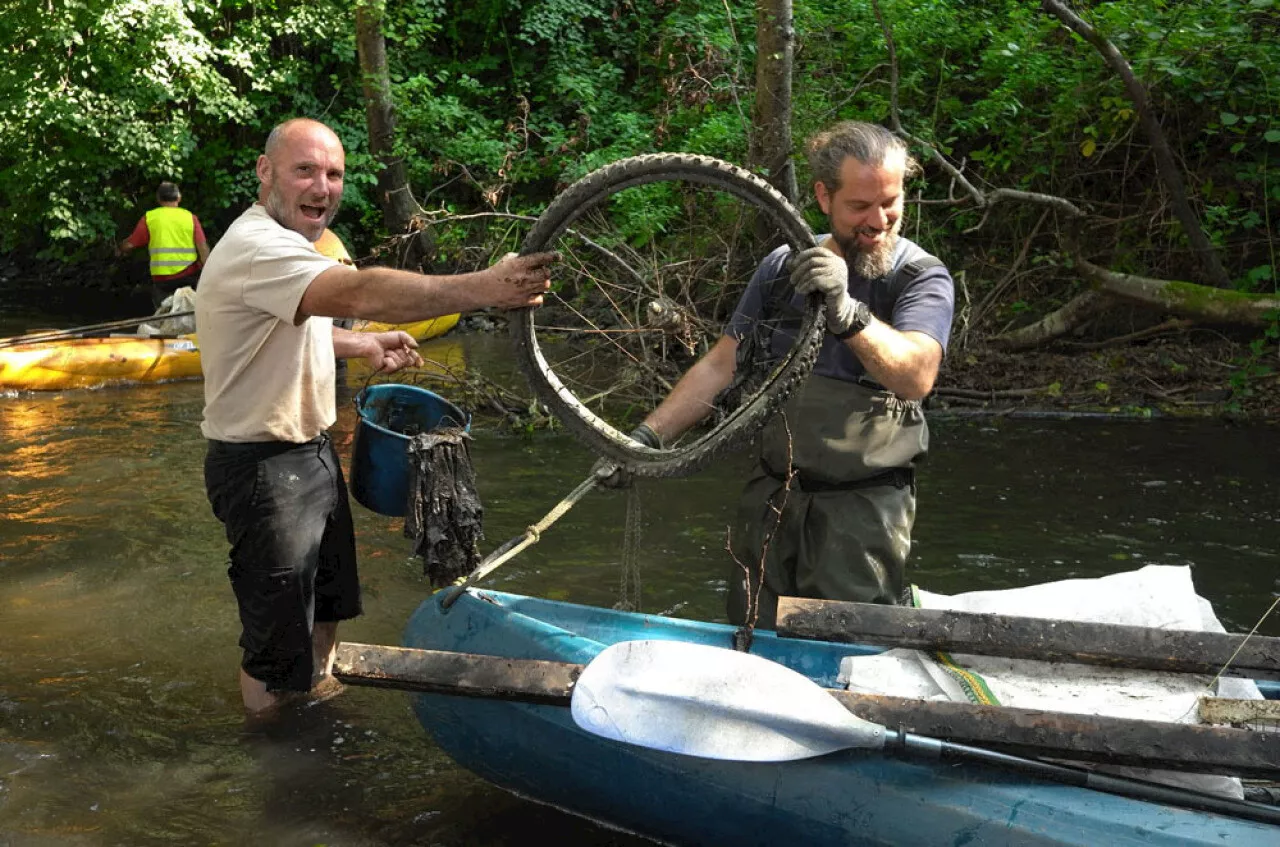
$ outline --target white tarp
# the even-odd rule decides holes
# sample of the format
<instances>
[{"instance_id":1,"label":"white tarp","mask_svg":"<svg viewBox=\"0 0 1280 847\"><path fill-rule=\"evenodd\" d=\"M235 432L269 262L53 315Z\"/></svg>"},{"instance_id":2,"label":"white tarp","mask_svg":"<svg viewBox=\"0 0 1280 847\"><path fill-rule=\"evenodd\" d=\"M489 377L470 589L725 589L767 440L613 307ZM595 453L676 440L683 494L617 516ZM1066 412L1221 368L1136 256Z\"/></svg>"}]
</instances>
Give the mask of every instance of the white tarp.
<instances>
[{"instance_id":1,"label":"white tarp","mask_svg":"<svg viewBox=\"0 0 1280 847\"><path fill-rule=\"evenodd\" d=\"M1096 666L949 653L949 659L965 671L978 675L1001 706L1182 723L1198 723L1197 702L1203 696L1262 699L1253 681L1188 674L1114 669ZM972 592L951 596L919 591L919 606L927 608L1187 630L1225 632L1208 602L1195 593L1189 567L1150 565L1139 570L1090 579L1075 579L1005 590ZM838 680L852 691L961 702L973 700L959 674L948 671L936 654L900 649L873 656L844 658ZM1241 797L1239 779L1100 767L1111 772Z\"/></svg>"},{"instance_id":2,"label":"white tarp","mask_svg":"<svg viewBox=\"0 0 1280 847\"><path fill-rule=\"evenodd\" d=\"M137 335L146 337L159 336L178 336L196 332L194 314L189 314L174 318L164 318L168 315L195 311L196 291L190 287L181 287L165 298L155 312L156 320L140 325L136 331Z\"/></svg>"}]
</instances>

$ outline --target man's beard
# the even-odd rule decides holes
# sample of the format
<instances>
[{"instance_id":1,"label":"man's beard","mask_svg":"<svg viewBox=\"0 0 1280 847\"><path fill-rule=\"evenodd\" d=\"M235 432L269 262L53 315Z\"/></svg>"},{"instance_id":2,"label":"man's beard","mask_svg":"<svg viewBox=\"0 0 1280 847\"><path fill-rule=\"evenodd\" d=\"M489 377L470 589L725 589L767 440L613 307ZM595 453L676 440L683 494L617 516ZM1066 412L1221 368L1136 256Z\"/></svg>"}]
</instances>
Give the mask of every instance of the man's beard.
<instances>
[{"instance_id":1,"label":"man's beard","mask_svg":"<svg viewBox=\"0 0 1280 847\"><path fill-rule=\"evenodd\" d=\"M340 204L340 200L327 208L321 220L314 221L298 215L308 226L313 225L318 229L313 238L309 233L299 231L290 226L288 222L288 209L281 194L274 184L268 191L264 205L269 215L284 227L292 229L312 241L316 241L322 236L324 231L336 216Z\"/></svg>"},{"instance_id":2,"label":"man's beard","mask_svg":"<svg viewBox=\"0 0 1280 847\"><path fill-rule=\"evenodd\" d=\"M892 270L894 254L898 239L899 226L895 225L887 234L882 242L869 250L864 250L857 242L858 229L846 236L835 235L835 240L840 247L851 270L864 279L875 279L885 276ZM869 234L864 229L863 234Z\"/></svg>"}]
</instances>

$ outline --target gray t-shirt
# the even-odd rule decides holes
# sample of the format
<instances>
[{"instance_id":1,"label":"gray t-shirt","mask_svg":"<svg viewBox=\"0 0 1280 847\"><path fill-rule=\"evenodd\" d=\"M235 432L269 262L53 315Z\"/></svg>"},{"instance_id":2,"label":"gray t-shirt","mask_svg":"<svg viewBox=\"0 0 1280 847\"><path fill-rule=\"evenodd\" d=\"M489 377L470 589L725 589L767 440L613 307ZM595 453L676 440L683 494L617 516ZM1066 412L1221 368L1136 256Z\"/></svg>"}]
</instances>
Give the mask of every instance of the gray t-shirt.
<instances>
[{"instance_id":1,"label":"gray t-shirt","mask_svg":"<svg viewBox=\"0 0 1280 847\"><path fill-rule=\"evenodd\" d=\"M866 303L877 318L902 332L912 331L924 333L938 342L945 352L949 339L954 307L954 283L946 268L939 266L924 271L903 289L896 302L892 302L888 282L892 275L872 281L851 272L848 289L851 296ZM771 253L761 262L726 327L725 334L739 341L758 319L766 297L774 282L785 279L787 272L783 266L791 247L784 245ZM865 375L865 368L845 343L827 333L812 373L852 382ZM772 334L772 350L775 355L783 355L795 340L795 321L777 328ZM906 238L900 238L894 254L894 269L927 253ZM797 314L804 309L804 297L795 294L790 304L792 315ZM827 235L817 238L819 244L825 243Z\"/></svg>"}]
</instances>

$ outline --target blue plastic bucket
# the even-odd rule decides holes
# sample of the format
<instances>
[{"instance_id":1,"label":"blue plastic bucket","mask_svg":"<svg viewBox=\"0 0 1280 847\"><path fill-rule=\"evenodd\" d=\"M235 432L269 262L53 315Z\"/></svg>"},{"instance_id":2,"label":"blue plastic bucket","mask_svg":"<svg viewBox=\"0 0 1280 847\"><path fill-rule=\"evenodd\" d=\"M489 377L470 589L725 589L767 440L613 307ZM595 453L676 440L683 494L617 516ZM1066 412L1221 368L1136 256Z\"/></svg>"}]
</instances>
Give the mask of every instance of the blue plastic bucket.
<instances>
[{"instance_id":1,"label":"blue plastic bucket","mask_svg":"<svg viewBox=\"0 0 1280 847\"><path fill-rule=\"evenodd\" d=\"M358 416L354 439L350 486L353 495L360 504L373 511L388 516L399 517L406 515L410 476L409 443L414 435L439 428L450 427L469 429L469 416L456 406L437 394L416 386L387 383L364 388L355 399Z\"/></svg>"}]
</instances>

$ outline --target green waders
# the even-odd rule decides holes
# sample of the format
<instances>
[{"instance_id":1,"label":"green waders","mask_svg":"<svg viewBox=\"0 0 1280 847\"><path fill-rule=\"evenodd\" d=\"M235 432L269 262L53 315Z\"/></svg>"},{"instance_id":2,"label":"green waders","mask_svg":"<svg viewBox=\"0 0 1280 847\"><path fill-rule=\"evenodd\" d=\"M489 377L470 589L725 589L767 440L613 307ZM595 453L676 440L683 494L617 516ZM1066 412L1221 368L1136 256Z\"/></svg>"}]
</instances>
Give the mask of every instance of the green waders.
<instances>
[{"instance_id":1,"label":"green waders","mask_svg":"<svg viewBox=\"0 0 1280 847\"><path fill-rule=\"evenodd\" d=\"M774 629L779 595L896 604L902 596L916 508L914 465L927 451L928 429L920 402L903 400L881 388L812 375L762 432L760 462L743 492L730 544L734 561L729 580L728 617L737 626L752 620L759 628ZM786 483L788 466L792 469L790 486Z\"/></svg>"}]
</instances>

